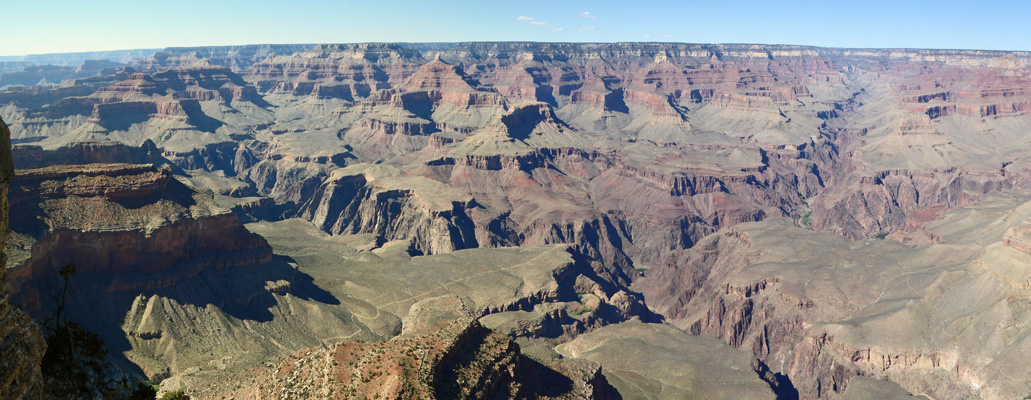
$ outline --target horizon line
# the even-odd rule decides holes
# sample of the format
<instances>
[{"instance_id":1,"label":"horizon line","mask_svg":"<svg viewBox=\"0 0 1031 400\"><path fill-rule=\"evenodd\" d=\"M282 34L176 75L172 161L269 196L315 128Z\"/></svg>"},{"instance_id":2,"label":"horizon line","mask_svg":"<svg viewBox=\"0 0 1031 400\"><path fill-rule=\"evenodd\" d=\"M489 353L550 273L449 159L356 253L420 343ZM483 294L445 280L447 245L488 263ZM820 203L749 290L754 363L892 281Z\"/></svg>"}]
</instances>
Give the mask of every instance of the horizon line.
<instances>
[{"instance_id":1,"label":"horizon line","mask_svg":"<svg viewBox=\"0 0 1031 400\"><path fill-rule=\"evenodd\" d=\"M142 51L160 51L178 49L261 46L339 45L344 44L445 44L454 45L478 43L516 43L539 44L601 44L653 44L709 46L778 46L836 50L897 50L918 51L922 50L943 51L957 51L966 52L973 51L1007 53L1031 53L1031 50L996 49L980 48L916 47L858 47L826 46L780 43L717 42L639 41L613 41L609 42L601 41L544 41L522 40L486 40L482 41L378 41L303 43L258 43L153 47L126 48L21 54L0 54L0 58L21 58L58 55ZM2 62L17 62L25 60L7 60Z\"/></svg>"}]
</instances>

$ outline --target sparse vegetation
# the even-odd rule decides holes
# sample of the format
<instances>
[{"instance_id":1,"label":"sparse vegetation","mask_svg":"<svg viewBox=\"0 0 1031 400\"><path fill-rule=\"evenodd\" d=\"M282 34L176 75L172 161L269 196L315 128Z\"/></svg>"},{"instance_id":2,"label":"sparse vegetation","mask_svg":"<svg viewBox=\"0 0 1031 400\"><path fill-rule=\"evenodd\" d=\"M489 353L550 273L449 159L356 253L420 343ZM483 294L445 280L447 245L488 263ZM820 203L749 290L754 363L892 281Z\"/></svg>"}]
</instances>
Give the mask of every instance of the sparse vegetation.
<instances>
[{"instance_id":1,"label":"sparse vegetation","mask_svg":"<svg viewBox=\"0 0 1031 400\"><path fill-rule=\"evenodd\" d=\"M576 310L571 313L573 315L581 315L588 312L593 311L592 307L584 305L584 298L589 295L593 295L588 291L580 291L576 294L578 294L578 301L583 306Z\"/></svg>"},{"instance_id":2,"label":"sparse vegetation","mask_svg":"<svg viewBox=\"0 0 1031 400\"><path fill-rule=\"evenodd\" d=\"M103 375L102 364L107 352L104 348L104 343L96 333L85 331L73 322L69 322L64 314L68 291L69 277L77 273L76 264L68 264L58 272L64 282L60 295L56 298L57 308L54 316L43 323L48 332L47 349L41 364L41 369L49 383L47 389L52 395L60 397L76 397L90 394L93 381Z\"/></svg>"},{"instance_id":3,"label":"sparse vegetation","mask_svg":"<svg viewBox=\"0 0 1031 400\"><path fill-rule=\"evenodd\" d=\"M168 392L161 396L159 400L188 400L191 398L182 390L177 390L175 391Z\"/></svg>"},{"instance_id":4,"label":"sparse vegetation","mask_svg":"<svg viewBox=\"0 0 1031 400\"><path fill-rule=\"evenodd\" d=\"M812 222L811 218L812 214L812 210L808 210L802 217L801 216L798 222L800 227L811 230L812 228Z\"/></svg>"},{"instance_id":5,"label":"sparse vegetation","mask_svg":"<svg viewBox=\"0 0 1031 400\"><path fill-rule=\"evenodd\" d=\"M128 400L155 400L157 397L158 387L150 382L146 381L144 382L138 382L137 387L130 396Z\"/></svg>"}]
</instances>

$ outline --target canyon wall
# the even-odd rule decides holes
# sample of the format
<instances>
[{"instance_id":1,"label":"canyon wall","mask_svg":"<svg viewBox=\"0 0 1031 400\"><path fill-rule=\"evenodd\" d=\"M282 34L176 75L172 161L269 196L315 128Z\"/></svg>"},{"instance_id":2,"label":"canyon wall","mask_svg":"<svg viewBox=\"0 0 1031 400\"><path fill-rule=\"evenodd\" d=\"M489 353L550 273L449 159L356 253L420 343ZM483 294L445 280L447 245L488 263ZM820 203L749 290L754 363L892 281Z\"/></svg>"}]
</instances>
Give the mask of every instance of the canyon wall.
<instances>
[{"instance_id":1,"label":"canyon wall","mask_svg":"<svg viewBox=\"0 0 1031 400\"><path fill-rule=\"evenodd\" d=\"M948 397L980 382L992 382L984 397L998 396L1016 385L971 358L956 361L931 347L856 337L889 308L852 283L887 277L917 279L896 270L899 260L879 258L858 250L869 243L892 254L921 253L906 264L944 282L962 276L970 286L934 286L919 280L916 305L942 290L948 299L991 299L997 306L979 308L1004 315L1010 300L968 293L1006 293L1020 299L1024 276L1008 262L1025 246L1021 228L1010 218L985 227L951 228L1001 209L1021 210L1014 202L1031 194L1031 161L1026 127L1031 121L1031 55L1021 52L843 49L774 45L720 45L663 43L506 43L433 44L385 43L168 49L117 71L56 86L2 89L0 112L16 129L17 158L35 170L18 183L39 196L11 195L16 207L31 206L23 230L33 270L47 271L45 246L97 240L124 242L221 272L276 259L216 206L260 222L307 230L282 219L304 219L331 241L362 241L352 250L371 260L386 254L444 259L465 251L567 244L579 277L562 284L629 308L641 306L634 289L644 293L650 307L688 333L717 335L728 344L752 353L768 383L784 378L805 398L842 396L855 376L892 380L906 391ZM224 260L170 248L196 246L215 252L197 224L210 224L221 235L209 241L243 251ZM995 348L985 350L957 327L944 337L924 337L989 357L1004 356ZM535 302L518 309L533 314L512 319L531 324L573 318ZM166 165L168 169L108 165L64 171L44 164L46 156L67 161ZM788 257L786 248L802 256L811 250L759 234L772 231L804 238L827 263ZM150 273L177 269L165 261L116 252L134 270ZM966 259L939 264L942 254L972 254L974 245L995 257L981 264ZM580 320L563 326L549 346L598 326ZM91 218L136 221L109 232L103 223L91 225L69 210L84 210ZM951 309L926 323L974 317L970 311ZM812 267L824 285L808 284L796 264ZM178 178L212 186L185 196ZM1020 331L1021 306L1012 306L1015 333ZM839 263L842 257L863 260L863 269ZM972 283L980 279L1007 290L991 291ZM82 251L79 255L105 260L104 250ZM147 215L166 219L152 227L142 221ZM146 242L159 237L171 243L168 248ZM123 285L137 291L160 284ZM318 263L312 269L329 275L331 269ZM1004 337L998 347L1020 348ZM925 313L901 305L898 312ZM90 234L72 232L82 224Z\"/></svg>"}]
</instances>

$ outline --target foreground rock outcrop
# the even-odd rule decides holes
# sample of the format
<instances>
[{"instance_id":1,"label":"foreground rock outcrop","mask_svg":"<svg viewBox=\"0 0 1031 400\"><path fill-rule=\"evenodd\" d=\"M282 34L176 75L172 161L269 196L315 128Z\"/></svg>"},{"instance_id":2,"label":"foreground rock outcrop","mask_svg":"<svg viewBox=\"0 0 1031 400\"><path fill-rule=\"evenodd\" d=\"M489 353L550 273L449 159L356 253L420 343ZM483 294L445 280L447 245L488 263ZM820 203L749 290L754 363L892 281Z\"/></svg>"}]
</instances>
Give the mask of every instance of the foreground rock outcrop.
<instances>
[{"instance_id":1,"label":"foreground rock outcrop","mask_svg":"<svg viewBox=\"0 0 1031 400\"><path fill-rule=\"evenodd\" d=\"M40 366L46 346L39 328L22 310L8 301L7 278L7 255L0 248L0 354L4 354L0 362L0 397L7 398L30 399L41 398L43 381ZM10 143L10 133L6 124L0 118L0 245L6 245L8 236L9 210L8 196L10 181L14 174Z\"/></svg>"},{"instance_id":2,"label":"foreground rock outcrop","mask_svg":"<svg viewBox=\"0 0 1031 400\"><path fill-rule=\"evenodd\" d=\"M600 373L600 366L588 362L560 361L545 365L522 355L512 339L484 328L477 321L466 318L452 322L428 334L398 337L384 342L372 343L345 342L329 348L308 350L284 361L271 376L256 388L236 395L290 399L311 397L341 399L369 397L447 399L516 398L611 399L619 396Z\"/></svg>"}]
</instances>

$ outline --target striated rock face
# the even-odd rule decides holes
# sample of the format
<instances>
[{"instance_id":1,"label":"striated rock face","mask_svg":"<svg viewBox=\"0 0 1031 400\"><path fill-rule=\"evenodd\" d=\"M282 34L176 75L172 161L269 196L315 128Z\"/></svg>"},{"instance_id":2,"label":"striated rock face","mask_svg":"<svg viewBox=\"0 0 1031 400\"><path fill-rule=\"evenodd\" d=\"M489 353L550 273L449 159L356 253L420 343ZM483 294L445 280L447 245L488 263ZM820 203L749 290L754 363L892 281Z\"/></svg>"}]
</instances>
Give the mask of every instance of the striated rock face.
<instances>
[{"instance_id":1,"label":"striated rock face","mask_svg":"<svg viewBox=\"0 0 1031 400\"><path fill-rule=\"evenodd\" d=\"M10 270L12 278L23 284L13 292L24 306L38 310L44 297L39 290L50 289L44 282L55 281L56 272L66 264L77 263L80 275L123 277L112 289L128 291L172 285L178 277L190 276L201 270L267 263L273 255L264 239L247 231L232 213L215 208L211 201L173 178L168 168L159 169L149 164L86 164L82 165L61 165L22 171L12 183L11 204L18 216L13 221L12 230L32 238L32 246L26 259ZM162 274L162 279L133 280L132 276L143 277L148 274Z\"/></svg>"},{"instance_id":2,"label":"striated rock face","mask_svg":"<svg viewBox=\"0 0 1031 400\"><path fill-rule=\"evenodd\" d=\"M389 177L380 177L370 174L348 174L346 169L337 172L319 188L309 200L301 206L299 213L301 217L310 220L327 233L336 234L374 233L379 244L396 240L411 240L415 250L425 254L436 254L449 252L459 249L477 247L477 226L469 216L478 207L473 200L445 187L438 182L419 177L413 177L399 181L389 181Z\"/></svg>"},{"instance_id":3,"label":"striated rock face","mask_svg":"<svg viewBox=\"0 0 1031 400\"><path fill-rule=\"evenodd\" d=\"M20 308L8 302L7 277L7 255L0 249L0 354L4 354L0 362L0 397L14 399L41 399L43 378L39 369L46 348L46 344L38 327ZM8 199L9 183L14 174L10 144L10 133L6 124L0 118L0 245L6 246L8 236L9 210Z\"/></svg>"},{"instance_id":4,"label":"striated rock face","mask_svg":"<svg viewBox=\"0 0 1031 400\"><path fill-rule=\"evenodd\" d=\"M38 94L28 90L15 90L0 94L0 98L8 97L12 100L21 137L27 142L36 143L49 150L83 141L100 140L114 140L133 146L155 143L170 154L184 153L213 144L229 142L229 137L218 130L226 125L226 118L247 124L267 122L261 107L266 104L252 87L228 68L200 61L191 65L149 73L140 72L128 67L112 75L68 81L68 87L50 89ZM248 110L246 117L237 107Z\"/></svg>"},{"instance_id":5,"label":"striated rock face","mask_svg":"<svg viewBox=\"0 0 1031 400\"><path fill-rule=\"evenodd\" d=\"M975 204L980 195L1007 190L1019 185L1012 177L1005 174L969 172L951 168L946 170L917 171L903 170L884 171L874 176L864 176L850 187L834 187L823 192L820 199L826 205L834 205L830 208L817 207L813 214L813 228L834 232L853 239L859 239L881 233L886 233L903 225L908 216L915 216L916 212L940 206L952 208Z\"/></svg>"},{"instance_id":6,"label":"striated rock face","mask_svg":"<svg viewBox=\"0 0 1031 400\"><path fill-rule=\"evenodd\" d=\"M913 250L893 241L869 241L853 247L843 238L803 231L780 219L739 225L711 236L663 266L654 268L633 287L643 292L649 305L677 326L697 335L714 334L728 344L748 351L773 371L786 375L801 398L836 398L843 395L857 376L889 380L909 392L935 398L958 398L975 391L982 398L1002 399L1022 396L1028 381L1026 377L1005 375L1002 369L1026 370L1028 362L1009 355L1031 345L1026 339L1000 340L985 344L974 338L1001 335L1011 321L1024 321L1031 317L1027 312L1004 313L1019 300L1009 297L1028 288L1027 254L1020 251L1021 219L1029 210L1024 206L972 221L946 216L945 229L961 229L962 234L947 236L928 227L943 243ZM995 244L984 247L969 243L984 234ZM993 321L984 325L969 325L955 321ZM919 278L910 275L921 270Z\"/></svg>"},{"instance_id":7,"label":"striated rock face","mask_svg":"<svg viewBox=\"0 0 1031 400\"><path fill-rule=\"evenodd\" d=\"M368 43L364 44L322 45L315 46L306 51L299 51L279 54L260 61L248 69L247 80L257 82L258 89L265 90L276 86L283 81L294 81L339 82L349 87L356 97L368 97L371 91L390 88L398 81L412 74L410 68L416 68L426 61L418 51L408 48L403 44Z\"/></svg>"},{"instance_id":8,"label":"striated rock face","mask_svg":"<svg viewBox=\"0 0 1031 400\"><path fill-rule=\"evenodd\" d=\"M45 150L41 147L29 145L19 146L17 152L14 156L14 163L20 169L33 169L56 165L109 164L165 164L169 162L162 158L159 150L152 141L146 141L139 147L131 147L119 142L103 140L99 141L76 142L51 150Z\"/></svg>"},{"instance_id":9,"label":"striated rock face","mask_svg":"<svg viewBox=\"0 0 1031 400\"><path fill-rule=\"evenodd\" d=\"M113 381L132 387L139 378L160 379L199 363L198 355L181 344L210 322L228 315L262 319L275 298L304 292L311 304L323 304L309 299L315 291L302 274L273 258L272 249L263 238L248 231L233 213L215 204L210 193L185 185L168 168L147 164L91 164L48 165L40 168L22 170L12 184L12 206L16 211L11 227L17 240L7 247L14 263L5 273L12 284L10 299L41 321L55 314L54 293L62 292L58 271L67 264L76 263L77 274L69 280L71 289L63 315L86 330L98 333L110 355L104 360L104 375L90 381L101 386ZM160 157L149 151L103 143L88 143L36 153L45 162L135 160ZM251 338L269 334L263 329L241 331L205 330L205 341L223 341L230 334L251 350L270 356L278 351L258 344ZM310 347L318 341L295 334L292 338ZM296 324L295 317L281 316L282 324ZM340 329L341 323L328 322L326 330ZM220 351L233 352L233 346L221 345ZM102 394L111 388L91 387Z\"/></svg>"},{"instance_id":10,"label":"striated rock face","mask_svg":"<svg viewBox=\"0 0 1031 400\"><path fill-rule=\"evenodd\" d=\"M206 47L174 47L155 52L149 57L136 60L132 65L144 70L156 70L194 65L201 60L206 60L215 64L229 67L236 71L247 68L257 62L278 54L289 54L310 49L314 46L310 44L293 44L291 45L250 45Z\"/></svg>"}]
</instances>

